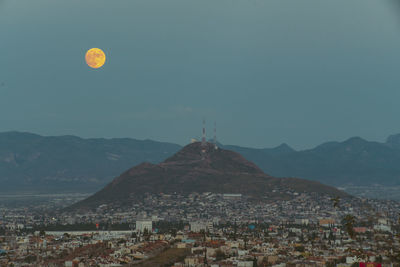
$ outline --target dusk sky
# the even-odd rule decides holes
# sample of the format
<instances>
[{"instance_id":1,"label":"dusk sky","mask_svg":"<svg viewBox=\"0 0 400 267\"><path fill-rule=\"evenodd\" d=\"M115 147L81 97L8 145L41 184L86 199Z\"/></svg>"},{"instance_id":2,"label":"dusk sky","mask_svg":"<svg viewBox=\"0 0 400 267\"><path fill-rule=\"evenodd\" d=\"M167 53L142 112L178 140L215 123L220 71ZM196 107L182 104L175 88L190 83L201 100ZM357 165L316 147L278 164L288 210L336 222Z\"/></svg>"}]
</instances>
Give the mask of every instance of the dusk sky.
<instances>
[{"instance_id":1,"label":"dusk sky","mask_svg":"<svg viewBox=\"0 0 400 267\"><path fill-rule=\"evenodd\" d=\"M206 119L210 138L214 121L218 123L218 137L221 143L255 147L273 147L285 142L297 149L310 148L326 141L342 141L353 136L360 136L370 140L383 141L389 134L400 133L400 9L393 0L191 0L0 0L0 131L26 131L47 135L60 135L71 134L83 137L128 137L186 144L194 137L200 137L203 117ZM85 52L92 47L102 48L108 58L101 69L90 69L85 62Z\"/></svg>"}]
</instances>

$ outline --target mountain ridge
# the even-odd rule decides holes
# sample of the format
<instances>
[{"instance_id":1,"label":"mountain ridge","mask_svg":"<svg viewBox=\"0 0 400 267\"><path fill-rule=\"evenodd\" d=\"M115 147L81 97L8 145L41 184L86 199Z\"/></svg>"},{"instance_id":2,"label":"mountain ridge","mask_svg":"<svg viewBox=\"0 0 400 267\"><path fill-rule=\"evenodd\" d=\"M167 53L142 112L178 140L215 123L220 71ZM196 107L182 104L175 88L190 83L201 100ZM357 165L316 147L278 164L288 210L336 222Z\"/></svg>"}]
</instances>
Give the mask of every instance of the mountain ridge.
<instances>
[{"instance_id":1,"label":"mountain ridge","mask_svg":"<svg viewBox=\"0 0 400 267\"><path fill-rule=\"evenodd\" d=\"M290 176L297 177L301 177L322 182L330 185L341 186L348 184L361 185L375 184L394 185L400 184L400 149L386 143L368 141L359 137L353 137L341 142L327 142L310 149L280 154L263 153L262 150L244 150L230 145L230 149L237 150L241 152L246 158L252 161L262 169L267 170L271 175L279 177L285 177Z\"/></svg>"},{"instance_id":2,"label":"mountain ridge","mask_svg":"<svg viewBox=\"0 0 400 267\"><path fill-rule=\"evenodd\" d=\"M139 140L128 138L114 138L110 139L100 138L94 138L86 139L70 135L60 136L43 136L29 133L13 132L0 133L0 180L2 184L1 191L33 191L46 192L52 190L63 191L93 191L101 188L119 173L131 166L145 161L160 162L180 149L179 145L148 140Z\"/></svg>"},{"instance_id":3,"label":"mountain ridge","mask_svg":"<svg viewBox=\"0 0 400 267\"><path fill-rule=\"evenodd\" d=\"M0 191L5 192L27 191L52 192L78 191L92 192L100 189L125 170L143 162L160 163L181 149L180 145L149 140L139 140L128 138L82 138L71 135L57 136L43 136L31 133L11 132L0 133ZM353 137L341 142L327 142L310 149L297 151L285 144L272 148L252 148L230 145L219 144L220 148L236 151L259 167L265 172L275 177L299 177L317 181L336 186L342 186L348 184L360 185L379 184L390 185L400 185L400 134L388 137L387 141L382 143L368 141L359 137Z\"/></svg>"}]
</instances>

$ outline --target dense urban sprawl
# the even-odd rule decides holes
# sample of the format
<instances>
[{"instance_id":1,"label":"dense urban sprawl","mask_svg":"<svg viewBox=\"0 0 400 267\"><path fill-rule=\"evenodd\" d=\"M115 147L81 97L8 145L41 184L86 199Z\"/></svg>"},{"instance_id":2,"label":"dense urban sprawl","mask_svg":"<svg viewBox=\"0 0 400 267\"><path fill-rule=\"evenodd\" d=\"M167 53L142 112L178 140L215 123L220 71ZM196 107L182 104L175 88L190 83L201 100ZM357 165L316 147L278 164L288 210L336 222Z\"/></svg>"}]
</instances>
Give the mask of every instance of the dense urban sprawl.
<instances>
[{"instance_id":1,"label":"dense urban sprawl","mask_svg":"<svg viewBox=\"0 0 400 267\"><path fill-rule=\"evenodd\" d=\"M101 205L92 211L79 212L60 209L53 211L54 203L50 204L53 209L46 209L46 205L39 205L35 208L21 208L1 206L0 219L0 266L116 266L133 265L137 266L212 267L232 266L243 267L268 266L360 266L363 262L373 264L372 266L400 266L399 221L400 204L394 201L353 198L343 199L291 192L293 197L288 201L259 201L237 194L193 193L186 196L175 194L146 195L142 201L128 206L108 205Z\"/></svg>"}]
</instances>

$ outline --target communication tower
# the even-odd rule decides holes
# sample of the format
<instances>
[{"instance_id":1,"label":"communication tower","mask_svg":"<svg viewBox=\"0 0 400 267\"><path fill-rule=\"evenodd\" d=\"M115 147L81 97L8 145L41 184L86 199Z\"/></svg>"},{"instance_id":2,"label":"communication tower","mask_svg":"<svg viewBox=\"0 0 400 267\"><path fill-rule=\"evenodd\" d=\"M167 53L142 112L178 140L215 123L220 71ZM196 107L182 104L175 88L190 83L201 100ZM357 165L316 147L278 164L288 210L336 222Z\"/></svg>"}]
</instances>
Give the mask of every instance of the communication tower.
<instances>
[{"instance_id":1,"label":"communication tower","mask_svg":"<svg viewBox=\"0 0 400 267\"><path fill-rule=\"evenodd\" d=\"M202 135L202 139L201 143L202 141L201 145L204 146L206 145L206 134L205 123L205 119L203 119L203 124Z\"/></svg>"},{"instance_id":2,"label":"communication tower","mask_svg":"<svg viewBox=\"0 0 400 267\"><path fill-rule=\"evenodd\" d=\"M214 122L214 148L217 149L218 149L217 142L217 137L216 132L217 134L216 126L216 122Z\"/></svg>"}]
</instances>

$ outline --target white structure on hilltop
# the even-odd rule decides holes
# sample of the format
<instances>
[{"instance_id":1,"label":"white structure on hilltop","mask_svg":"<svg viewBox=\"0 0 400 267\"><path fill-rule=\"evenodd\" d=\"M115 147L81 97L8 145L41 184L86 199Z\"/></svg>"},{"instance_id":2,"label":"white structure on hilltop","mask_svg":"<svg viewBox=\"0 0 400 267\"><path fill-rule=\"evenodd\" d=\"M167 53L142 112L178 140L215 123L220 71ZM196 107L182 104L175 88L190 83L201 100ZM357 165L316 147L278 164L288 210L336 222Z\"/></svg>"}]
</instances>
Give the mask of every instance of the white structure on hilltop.
<instances>
[{"instance_id":1,"label":"white structure on hilltop","mask_svg":"<svg viewBox=\"0 0 400 267\"><path fill-rule=\"evenodd\" d=\"M150 220L140 220L136 221L136 229L137 231L143 233L146 228L148 232L152 232L152 221Z\"/></svg>"}]
</instances>

